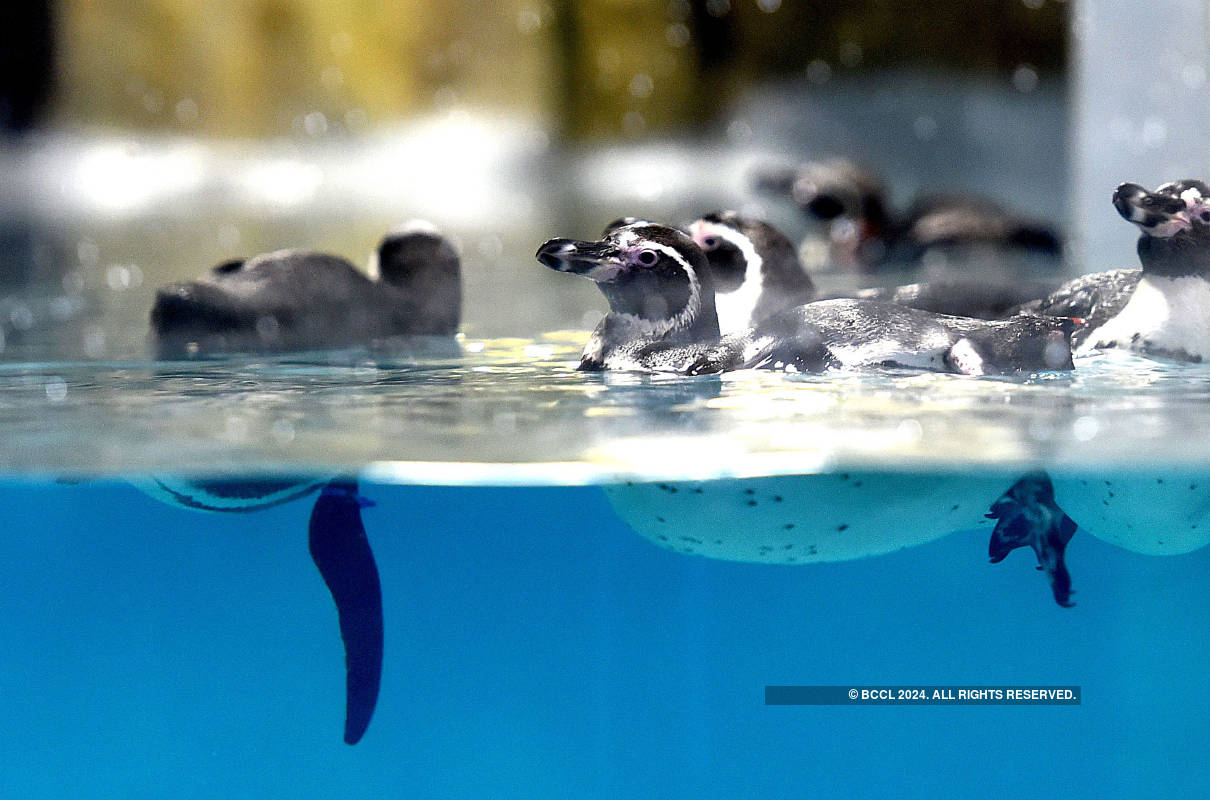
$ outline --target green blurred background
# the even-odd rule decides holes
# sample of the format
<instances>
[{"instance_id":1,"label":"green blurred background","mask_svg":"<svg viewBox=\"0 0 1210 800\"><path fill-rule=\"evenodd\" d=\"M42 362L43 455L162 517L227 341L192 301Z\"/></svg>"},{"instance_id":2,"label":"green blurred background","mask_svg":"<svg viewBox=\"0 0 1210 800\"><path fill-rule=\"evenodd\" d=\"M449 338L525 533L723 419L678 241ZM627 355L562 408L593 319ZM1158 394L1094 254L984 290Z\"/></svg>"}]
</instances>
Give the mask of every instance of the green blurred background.
<instances>
[{"instance_id":1,"label":"green blurred background","mask_svg":"<svg viewBox=\"0 0 1210 800\"><path fill-rule=\"evenodd\" d=\"M801 78L819 84L838 74L887 68L919 67L1010 78L1023 66L1044 78L1065 70L1068 3L1052 0L896 1L806 2L802 0L580 0L425 1L417 0L61 0L51 5L18 1L0 13L8 127L24 127L34 118L53 125L102 124L128 128L185 131L224 136L336 135L453 104L521 111L543 120L557 140L647 135L709 122L745 85L771 78Z\"/></svg>"}]
</instances>

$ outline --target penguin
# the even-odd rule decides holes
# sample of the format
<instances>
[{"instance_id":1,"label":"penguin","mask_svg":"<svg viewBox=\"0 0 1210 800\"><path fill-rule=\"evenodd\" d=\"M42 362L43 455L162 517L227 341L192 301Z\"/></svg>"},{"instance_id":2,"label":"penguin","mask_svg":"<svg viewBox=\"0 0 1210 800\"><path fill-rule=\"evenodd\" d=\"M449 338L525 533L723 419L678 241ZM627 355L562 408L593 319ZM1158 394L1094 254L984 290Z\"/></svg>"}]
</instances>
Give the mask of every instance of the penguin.
<instances>
[{"instance_id":1,"label":"penguin","mask_svg":"<svg viewBox=\"0 0 1210 800\"><path fill-rule=\"evenodd\" d=\"M535 257L550 269L582 275L595 281L609 302L610 311L590 337L579 366L583 370L626 370L704 374L757 366L815 373L832 367L900 367L976 375L1072 368L1069 339L1075 323L1055 317L1025 316L995 322L948 316L867 300L834 300L809 303L786 309L741 332L720 338L712 274L703 251L685 234L667 226L641 223L617 227L596 243L553 238L540 247Z\"/></svg>"},{"instance_id":2,"label":"penguin","mask_svg":"<svg viewBox=\"0 0 1210 800\"><path fill-rule=\"evenodd\" d=\"M346 677L346 704L344 740L350 746L360 741L367 730L376 706L380 685L383 655L383 616L380 578L361 517L361 510L374 504L359 494L355 478L341 477L321 480L287 477L267 477L263 479L192 479L160 474L134 483L137 489L168 504L197 511L218 512L251 512L279 505L318 492L308 523L309 552L335 602L345 653Z\"/></svg>"},{"instance_id":3,"label":"penguin","mask_svg":"<svg viewBox=\"0 0 1210 800\"><path fill-rule=\"evenodd\" d=\"M725 334L745 329L782 310L809 302L817 297L815 286L802 266L795 248L787 237L767 222L732 211L717 211L704 216L688 225L689 235L705 254L715 291L715 301L720 329Z\"/></svg>"},{"instance_id":4,"label":"penguin","mask_svg":"<svg viewBox=\"0 0 1210 800\"><path fill-rule=\"evenodd\" d=\"M341 257L313 251L283 250L219 264L198 280L169 285L158 290L150 316L155 345L161 358L236 352L276 352L372 345L394 337L451 337L458 332L461 301L460 259L453 244L428 223L414 222L384 236L375 253L375 276L369 277Z\"/></svg>"},{"instance_id":5,"label":"penguin","mask_svg":"<svg viewBox=\"0 0 1210 800\"><path fill-rule=\"evenodd\" d=\"M1210 358L1210 188L1200 180L1190 179L1165 183L1152 192L1133 182L1118 185L1111 200L1118 213L1141 231L1136 247L1141 268L1115 270L1085 275L1068 282L1044 298L1020 307L1030 313L1085 317L1087 324L1073 340L1078 356L1109 348L1123 348L1151 357L1196 362Z\"/></svg>"},{"instance_id":6,"label":"penguin","mask_svg":"<svg viewBox=\"0 0 1210 800\"><path fill-rule=\"evenodd\" d=\"M955 275L901 286L868 288L846 293L818 293L789 238L768 223L730 210L707 214L686 228L705 253L715 285L720 328L724 334L738 332L783 309L817 299L852 298L881 301L942 314L989 319L1001 319L1020 306L1058 288L1058 279L998 279L977 275Z\"/></svg>"},{"instance_id":7,"label":"penguin","mask_svg":"<svg viewBox=\"0 0 1210 800\"><path fill-rule=\"evenodd\" d=\"M810 222L826 227L831 266L866 273L919 264L928 252L957 249L1002 252L1012 251L1058 261L1062 250L1060 237L1047 225L1019 217L988 198L953 195L937 195L917 199L905 214L897 215L889 205L884 183L870 170L845 157L806 162L794 168L766 168L757 172L753 180L757 189L793 201Z\"/></svg>"}]
</instances>

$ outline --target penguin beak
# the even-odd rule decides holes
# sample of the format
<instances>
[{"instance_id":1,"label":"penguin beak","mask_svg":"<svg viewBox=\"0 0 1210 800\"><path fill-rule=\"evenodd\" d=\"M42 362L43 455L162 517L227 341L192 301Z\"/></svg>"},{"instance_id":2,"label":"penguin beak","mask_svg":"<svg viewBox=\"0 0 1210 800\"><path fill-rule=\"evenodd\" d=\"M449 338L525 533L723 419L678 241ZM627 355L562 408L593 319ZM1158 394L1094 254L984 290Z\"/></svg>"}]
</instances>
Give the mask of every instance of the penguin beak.
<instances>
[{"instance_id":1,"label":"penguin beak","mask_svg":"<svg viewBox=\"0 0 1210 800\"><path fill-rule=\"evenodd\" d=\"M610 282L623 271L624 265L620 253L614 245L606 241L588 242L565 239L552 239L543 244L536 253L536 258L544 265L557 271L580 275L600 283Z\"/></svg>"}]
</instances>

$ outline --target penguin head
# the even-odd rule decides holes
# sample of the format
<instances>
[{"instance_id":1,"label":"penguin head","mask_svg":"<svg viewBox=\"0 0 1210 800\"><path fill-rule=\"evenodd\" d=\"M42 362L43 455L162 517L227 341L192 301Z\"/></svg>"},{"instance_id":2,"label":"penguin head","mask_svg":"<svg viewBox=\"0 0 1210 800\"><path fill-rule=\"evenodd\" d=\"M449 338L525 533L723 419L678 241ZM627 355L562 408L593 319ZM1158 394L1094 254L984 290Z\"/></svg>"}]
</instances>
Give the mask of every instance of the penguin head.
<instances>
[{"instance_id":1,"label":"penguin head","mask_svg":"<svg viewBox=\"0 0 1210 800\"><path fill-rule=\"evenodd\" d=\"M705 257L700 248L684 233L676 229L643 221L612 227L602 239L592 242L553 238L543 244L535 255L540 263L557 271L579 275L595 281L609 303L611 316L641 328L647 335L658 338L681 332L693 332L695 340L718 337L718 326L714 303L714 291Z\"/></svg>"},{"instance_id":2,"label":"penguin head","mask_svg":"<svg viewBox=\"0 0 1210 800\"><path fill-rule=\"evenodd\" d=\"M424 323L417 326L436 335L452 335L456 333L460 319L461 301L461 262L456 246L429 222L413 220L386 234L380 242L371 263L371 271L381 282L406 293L410 311L415 315L423 315Z\"/></svg>"},{"instance_id":3,"label":"penguin head","mask_svg":"<svg viewBox=\"0 0 1210 800\"><path fill-rule=\"evenodd\" d=\"M845 157L805 162L798 167L790 189L791 197L809 218L823 222L843 219L868 221L877 226L886 224L885 187L871 172Z\"/></svg>"},{"instance_id":4,"label":"penguin head","mask_svg":"<svg viewBox=\"0 0 1210 800\"><path fill-rule=\"evenodd\" d=\"M725 293L738 289L745 281L760 278L762 282L778 283L780 289L794 292L800 303L806 301L806 294L813 293L814 287L802 265L795 247L787 237L767 222L732 211L718 211L704 216L687 226L689 233L706 255L716 292Z\"/></svg>"},{"instance_id":5,"label":"penguin head","mask_svg":"<svg viewBox=\"0 0 1210 800\"><path fill-rule=\"evenodd\" d=\"M717 291L727 293L737 289L743 284L749 266L758 257L752 240L745 229L751 227L750 221L731 211L725 211L709 214L689 224L689 234L705 255Z\"/></svg>"},{"instance_id":6,"label":"penguin head","mask_svg":"<svg viewBox=\"0 0 1210 800\"><path fill-rule=\"evenodd\" d=\"M1135 183L1122 183L1114 192L1112 201L1120 216L1137 226L1141 232L1137 248L1144 271L1151 274L1172 277L1195 275L1210 277L1210 186L1195 178L1164 183L1153 192Z\"/></svg>"}]
</instances>

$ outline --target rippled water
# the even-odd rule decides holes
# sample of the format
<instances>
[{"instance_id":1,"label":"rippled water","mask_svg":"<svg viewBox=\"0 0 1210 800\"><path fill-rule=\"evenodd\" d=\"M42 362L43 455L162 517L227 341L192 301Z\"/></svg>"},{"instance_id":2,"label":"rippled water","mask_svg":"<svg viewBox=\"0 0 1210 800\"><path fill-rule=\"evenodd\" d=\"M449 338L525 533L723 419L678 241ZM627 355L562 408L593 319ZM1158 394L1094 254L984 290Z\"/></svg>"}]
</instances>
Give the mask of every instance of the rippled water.
<instances>
[{"instance_id":1,"label":"rippled water","mask_svg":"<svg viewBox=\"0 0 1210 800\"><path fill-rule=\"evenodd\" d=\"M619 480L809 473L862 466L902 470L1051 468L1104 469L1151 463L1204 468L1210 455L1210 368L1169 364L1118 353L1082 359L1076 370L994 380L937 374L830 374L800 377L756 370L704 377L582 373L574 370L584 331L531 340L462 340L464 355L435 357L357 352L186 362L9 362L0 367L0 467L11 473L105 475L170 470L203 473L229 470L369 467L375 478L401 482L570 484Z\"/></svg>"}]
</instances>

